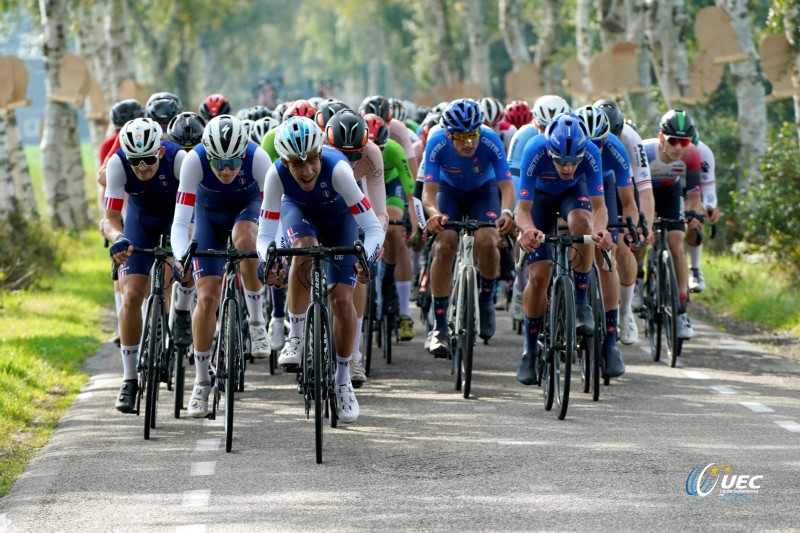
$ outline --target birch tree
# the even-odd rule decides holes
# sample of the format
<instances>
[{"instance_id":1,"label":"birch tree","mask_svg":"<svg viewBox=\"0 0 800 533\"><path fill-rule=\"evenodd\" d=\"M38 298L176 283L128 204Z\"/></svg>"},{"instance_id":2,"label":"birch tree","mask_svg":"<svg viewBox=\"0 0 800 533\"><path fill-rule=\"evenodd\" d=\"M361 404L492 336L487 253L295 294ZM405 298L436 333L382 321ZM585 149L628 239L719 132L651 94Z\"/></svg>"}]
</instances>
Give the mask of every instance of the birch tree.
<instances>
[{"instance_id":1,"label":"birch tree","mask_svg":"<svg viewBox=\"0 0 800 533\"><path fill-rule=\"evenodd\" d=\"M437 63L441 81L447 86L451 86L458 82L459 76L458 69L452 58L453 43L450 33L450 27L448 19L448 9L446 0L425 0L424 9L421 15L430 19L432 24L432 35L435 46L435 51L437 58Z\"/></svg>"},{"instance_id":2,"label":"birch tree","mask_svg":"<svg viewBox=\"0 0 800 533\"><path fill-rule=\"evenodd\" d=\"M593 88L589 76L589 66L591 59L591 40L589 30L589 24L591 8L591 4L590 0L577 0L576 15L576 55L578 60L583 67L583 88L586 93L591 93Z\"/></svg>"},{"instance_id":3,"label":"birch tree","mask_svg":"<svg viewBox=\"0 0 800 533\"><path fill-rule=\"evenodd\" d=\"M631 92L627 93L629 107L634 113L634 117L643 131L651 131L660 118L658 109L652 97L649 89L653 83L651 72L651 62L649 52L649 45L646 32L646 12L648 0L625 0L627 26L627 40L635 44L637 55L637 74L639 86L644 89L640 92Z\"/></svg>"},{"instance_id":4,"label":"birch tree","mask_svg":"<svg viewBox=\"0 0 800 533\"><path fill-rule=\"evenodd\" d=\"M106 60L107 70L104 87L104 91L109 102L119 102L119 85L126 79L136 79L136 71L133 59L132 49L134 50L128 28L128 8L125 0L106 0L105 7L105 22L104 27L107 50L107 56Z\"/></svg>"},{"instance_id":5,"label":"birch tree","mask_svg":"<svg viewBox=\"0 0 800 533\"><path fill-rule=\"evenodd\" d=\"M758 64L756 47L752 36L749 12L749 2L745 0L717 0L716 5L730 14L737 41L742 50L749 58L732 62L728 64L736 90L738 110L738 122L740 145L739 159L745 172L740 176L738 185L740 190L746 188L750 182L759 181L761 161L766 149L767 115L763 76Z\"/></svg>"},{"instance_id":6,"label":"birch tree","mask_svg":"<svg viewBox=\"0 0 800 533\"><path fill-rule=\"evenodd\" d=\"M653 63L658 74L658 82L668 108L673 108L671 101L673 97L679 98L687 95L689 87L688 74L688 61L685 43L685 39L690 27L690 20L684 5L684 0L646 0L647 13L646 26Z\"/></svg>"},{"instance_id":7,"label":"birch tree","mask_svg":"<svg viewBox=\"0 0 800 533\"><path fill-rule=\"evenodd\" d=\"M480 0L464 0L465 7L463 14L468 37L469 53L468 60L470 81L481 85L485 95L492 94L489 58L489 40Z\"/></svg>"},{"instance_id":8,"label":"birch tree","mask_svg":"<svg viewBox=\"0 0 800 533\"><path fill-rule=\"evenodd\" d=\"M499 0L498 6L499 20L499 28L501 32L506 50L511 60L513 66L531 62L531 57L522 32L521 24L519 0Z\"/></svg>"},{"instance_id":9,"label":"birch tree","mask_svg":"<svg viewBox=\"0 0 800 533\"><path fill-rule=\"evenodd\" d=\"M537 13L536 19L533 23L539 37L535 49L534 64L540 69L543 90L547 93L553 93L560 92L561 88L560 80L556 75L553 63L553 56L560 38L560 25L559 14L560 2L556 0L541 0Z\"/></svg>"},{"instance_id":10,"label":"birch tree","mask_svg":"<svg viewBox=\"0 0 800 533\"><path fill-rule=\"evenodd\" d=\"M611 51L613 45L621 41L626 40L626 20L627 22L625 0L597 0L596 5L596 10L598 15L601 43L604 51Z\"/></svg>"},{"instance_id":11,"label":"birch tree","mask_svg":"<svg viewBox=\"0 0 800 533\"><path fill-rule=\"evenodd\" d=\"M107 78L106 69L107 71L103 26L103 12L104 4L100 2L89 3L79 2L74 6L74 16L77 26L77 35L78 53L83 57L92 78L102 86L109 84L102 81ZM97 150L105 137L108 127L106 120L88 120L91 143Z\"/></svg>"},{"instance_id":12,"label":"birch tree","mask_svg":"<svg viewBox=\"0 0 800 533\"><path fill-rule=\"evenodd\" d=\"M8 166L13 185L13 194L9 195L14 211L24 216L30 217L38 214L28 163L24 152L24 148L18 132L18 125L14 111L10 110L5 118L6 126L5 138L6 148L0 149L0 153L8 153Z\"/></svg>"},{"instance_id":13,"label":"birch tree","mask_svg":"<svg viewBox=\"0 0 800 533\"><path fill-rule=\"evenodd\" d=\"M791 62L791 71L792 75L795 80L795 86L796 90L793 99L795 118L795 123L798 140L800 144L800 87L796 84L800 82L800 1L796 0L776 0L773 4L771 20L773 26L777 28L782 24L784 33L794 52L794 56Z\"/></svg>"}]
</instances>

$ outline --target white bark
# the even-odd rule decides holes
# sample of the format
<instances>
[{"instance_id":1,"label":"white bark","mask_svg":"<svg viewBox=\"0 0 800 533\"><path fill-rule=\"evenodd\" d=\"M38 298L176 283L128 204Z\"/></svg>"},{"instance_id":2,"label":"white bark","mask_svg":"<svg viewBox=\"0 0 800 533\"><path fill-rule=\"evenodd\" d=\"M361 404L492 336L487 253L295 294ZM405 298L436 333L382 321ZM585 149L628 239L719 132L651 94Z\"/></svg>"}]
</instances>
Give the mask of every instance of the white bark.
<instances>
[{"instance_id":1,"label":"white bark","mask_svg":"<svg viewBox=\"0 0 800 533\"><path fill-rule=\"evenodd\" d=\"M798 21L800 18L800 3L796 0L791 2L786 2L783 14L785 36L792 46L793 50L800 50L800 43L797 38L798 32ZM799 144L800 142L800 93L796 89L793 99L795 115L795 122ZM800 53L796 53L793 62L793 75L796 79L800 79Z\"/></svg>"},{"instance_id":2,"label":"white bark","mask_svg":"<svg viewBox=\"0 0 800 533\"><path fill-rule=\"evenodd\" d=\"M499 25L503 38L506 50L514 66L524 63L530 63L531 59L523 34L521 26L520 11L519 0L499 0Z\"/></svg>"},{"instance_id":3,"label":"white bark","mask_svg":"<svg viewBox=\"0 0 800 533\"><path fill-rule=\"evenodd\" d=\"M589 77L589 66L591 59L591 41L589 31L589 23L591 7L590 0L577 0L576 15L576 55L584 70L583 84L583 88L586 93L592 93L592 84Z\"/></svg>"},{"instance_id":4,"label":"white bark","mask_svg":"<svg viewBox=\"0 0 800 533\"><path fill-rule=\"evenodd\" d=\"M12 201L16 194L12 176L10 158L0 158L0 229L5 229L6 223L9 217L14 211L14 207ZM9 149L6 142L8 125L5 113L0 112L0 153L8 153Z\"/></svg>"},{"instance_id":5,"label":"white bark","mask_svg":"<svg viewBox=\"0 0 800 533\"><path fill-rule=\"evenodd\" d=\"M26 216L32 216L38 213L28 165L23 146L18 132L16 116L12 110L7 117L6 146L7 152L0 148L0 152L9 154L9 166L13 183L14 194L13 199L17 211Z\"/></svg>"},{"instance_id":6,"label":"white bark","mask_svg":"<svg viewBox=\"0 0 800 533\"><path fill-rule=\"evenodd\" d=\"M489 59L489 41L486 27L481 9L481 0L465 0L466 7L465 12L465 17L469 48L469 80L481 85L485 95L492 94Z\"/></svg>"},{"instance_id":7,"label":"white bark","mask_svg":"<svg viewBox=\"0 0 800 533\"><path fill-rule=\"evenodd\" d=\"M110 102L115 102L119 100L119 85L124 79L136 79L136 73L133 61L133 48L128 30L128 12L125 0L107 0L106 10L105 37L107 48L107 64L108 68L107 85L107 92Z\"/></svg>"},{"instance_id":8,"label":"white bark","mask_svg":"<svg viewBox=\"0 0 800 533\"><path fill-rule=\"evenodd\" d=\"M741 191L750 183L759 181L761 160L765 153L767 128L767 113L763 77L757 61L757 50L753 40L747 0L717 0L717 6L723 9L730 14L737 41L743 52L751 55L751 59L729 63L732 78L736 88L738 112L737 122L739 129L740 148L739 159L745 171L741 176L738 184Z\"/></svg>"},{"instance_id":9,"label":"white bark","mask_svg":"<svg viewBox=\"0 0 800 533\"><path fill-rule=\"evenodd\" d=\"M682 97L687 95L689 90L688 71L688 60L685 43L685 38L690 26L690 20L684 6L684 0L647 0L646 5L648 6L647 31L651 51L658 76L658 81L668 108L672 108L671 99L675 97Z\"/></svg>"},{"instance_id":10,"label":"white bark","mask_svg":"<svg viewBox=\"0 0 800 533\"><path fill-rule=\"evenodd\" d=\"M93 4L79 3L74 8L74 14L78 24L78 52L86 63L90 76L102 86L104 78L106 78L106 69L103 28L102 21L102 4L98 2ZM106 136L107 126L107 121L104 116L102 119L92 119L88 120L90 139L95 153Z\"/></svg>"},{"instance_id":11,"label":"white bark","mask_svg":"<svg viewBox=\"0 0 800 533\"><path fill-rule=\"evenodd\" d=\"M626 11L625 0L597 0L596 7L600 24L600 35L603 50L610 52L614 44L626 39Z\"/></svg>"},{"instance_id":12,"label":"white bark","mask_svg":"<svg viewBox=\"0 0 800 533\"><path fill-rule=\"evenodd\" d=\"M453 62L451 54L452 46L448 21L447 16L448 12L446 0L426 0L427 4L427 16L433 21L433 28L432 33L435 44L435 49L438 56L437 63L439 67L441 76L436 78L441 80L446 86L451 86L459 81L458 69Z\"/></svg>"},{"instance_id":13,"label":"white bark","mask_svg":"<svg viewBox=\"0 0 800 533\"><path fill-rule=\"evenodd\" d=\"M659 111L652 97L649 89L653 83L651 72L651 63L646 32L646 8L647 0L626 0L627 40L635 43L638 57L637 69L639 86L647 89L642 93L628 93L629 106L633 113L632 117L639 125L641 131L653 131L659 120Z\"/></svg>"},{"instance_id":14,"label":"white bark","mask_svg":"<svg viewBox=\"0 0 800 533\"><path fill-rule=\"evenodd\" d=\"M542 0L538 11L539 16L535 26L539 39L537 43L534 64L540 69L543 91L548 94L562 92L561 80L553 67L553 60L554 49L559 37L559 12L560 4L559 0Z\"/></svg>"}]
</instances>

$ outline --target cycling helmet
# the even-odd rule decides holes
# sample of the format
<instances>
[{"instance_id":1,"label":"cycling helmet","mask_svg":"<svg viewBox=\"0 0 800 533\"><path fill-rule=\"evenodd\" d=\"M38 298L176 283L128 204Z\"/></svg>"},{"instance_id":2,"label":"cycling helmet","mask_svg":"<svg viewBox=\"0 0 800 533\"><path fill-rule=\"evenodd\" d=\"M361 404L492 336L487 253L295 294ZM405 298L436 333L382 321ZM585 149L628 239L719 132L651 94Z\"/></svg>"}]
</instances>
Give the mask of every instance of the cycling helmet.
<instances>
[{"instance_id":1,"label":"cycling helmet","mask_svg":"<svg viewBox=\"0 0 800 533\"><path fill-rule=\"evenodd\" d=\"M451 102L445 101L444 101L435 105L430 111L430 112L437 113L443 113L450 103Z\"/></svg>"},{"instance_id":2,"label":"cycling helmet","mask_svg":"<svg viewBox=\"0 0 800 533\"><path fill-rule=\"evenodd\" d=\"M314 96L307 99L307 101L310 105L316 109L324 102L326 101L326 99L322 97L318 96Z\"/></svg>"},{"instance_id":3,"label":"cycling helmet","mask_svg":"<svg viewBox=\"0 0 800 533\"><path fill-rule=\"evenodd\" d=\"M569 113L559 115L549 123L545 131L546 146L554 160L562 159L559 164L578 164L585 153L589 141L586 128L582 121L577 115Z\"/></svg>"},{"instance_id":4,"label":"cycling helmet","mask_svg":"<svg viewBox=\"0 0 800 533\"><path fill-rule=\"evenodd\" d=\"M390 98L389 102L392 109L392 118L404 122L409 117L404 104L403 101L394 98Z\"/></svg>"},{"instance_id":5,"label":"cycling helmet","mask_svg":"<svg viewBox=\"0 0 800 533\"><path fill-rule=\"evenodd\" d=\"M579 107L575 112L581 119L586 126L589 133L590 140L595 141L606 141L610 132L610 128L608 119L604 111L598 107L590 105Z\"/></svg>"},{"instance_id":6,"label":"cycling helmet","mask_svg":"<svg viewBox=\"0 0 800 533\"><path fill-rule=\"evenodd\" d=\"M140 102L134 99L125 99L114 104L109 112L109 120L117 129L121 128L127 122L134 119L144 117L144 109Z\"/></svg>"},{"instance_id":7,"label":"cycling helmet","mask_svg":"<svg viewBox=\"0 0 800 533\"><path fill-rule=\"evenodd\" d=\"M327 123L325 130L328 143L332 146L343 151L354 151L361 150L366 144L369 139L369 131L365 119L350 109L345 109L334 114Z\"/></svg>"},{"instance_id":8,"label":"cycling helmet","mask_svg":"<svg viewBox=\"0 0 800 533\"><path fill-rule=\"evenodd\" d=\"M614 100L606 99L596 101L593 105L603 110L608 119L610 130L611 133L617 136L621 136L625 121L624 116Z\"/></svg>"},{"instance_id":9,"label":"cycling helmet","mask_svg":"<svg viewBox=\"0 0 800 533\"><path fill-rule=\"evenodd\" d=\"M180 98L175 94L170 92L162 91L163 92L158 92L151 95L145 107L153 100L164 99L172 100L176 103L177 107L182 108L182 102Z\"/></svg>"},{"instance_id":10,"label":"cycling helmet","mask_svg":"<svg viewBox=\"0 0 800 533\"><path fill-rule=\"evenodd\" d=\"M420 139L426 142L430 131L436 125L440 124L441 118L441 114L435 113L430 113L423 119L420 129Z\"/></svg>"},{"instance_id":11,"label":"cycling helmet","mask_svg":"<svg viewBox=\"0 0 800 533\"><path fill-rule=\"evenodd\" d=\"M554 117L562 113L567 113L571 112L570 106L563 98L557 95L545 95L538 98L534 104L532 111L534 120L539 127L545 128Z\"/></svg>"},{"instance_id":12,"label":"cycling helmet","mask_svg":"<svg viewBox=\"0 0 800 533\"><path fill-rule=\"evenodd\" d=\"M241 120L241 122L244 127L248 137L249 139L250 133L254 124L254 121L248 118Z\"/></svg>"},{"instance_id":13,"label":"cycling helmet","mask_svg":"<svg viewBox=\"0 0 800 533\"><path fill-rule=\"evenodd\" d=\"M483 122L482 113L477 101L467 98L452 101L442 114L442 123L447 132L456 134L474 131L478 130Z\"/></svg>"},{"instance_id":14,"label":"cycling helmet","mask_svg":"<svg viewBox=\"0 0 800 533\"><path fill-rule=\"evenodd\" d=\"M393 117L393 111L388 99L379 95L374 95L366 98L362 101L359 107L359 111L362 116L369 114L373 114L378 116L386 123L390 122Z\"/></svg>"},{"instance_id":15,"label":"cycling helmet","mask_svg":"<svg viewBox=\"0 0 800 533\"><path fill-rule=\"evenodd\" d=\"M211 159L223 160L240 158L244 156L248 143L248 136L245 127L239 119L230 115L220 115L211 119L205 128L202 138L202 143Z\"/></svg>"},{"instance_id":16,"label":"cycling helmet","mask_svg":"<svg viewBox=\"0 0 800 533\"><path fill-rule=\"evenodd\" d=\"M182 111L178 98L162 97L155 98L155 95L148 100L146 107L147 113L147 117L153 119L161 125L165 126L177 115ZM163 93L155 93L158 95Z\"/></svg>"},{"instance_id":17,"label":"cycling helmet","mask_svg":"<svg viewBox=\"0 0 800 533\"><path fill-rule=\"evenodd\" d=\"M291 104L291 102L282 102L277 105L273 111L273 117L280 121L284 121L284 114Z\"/></svg>"},{"instance_id":18,"label":"cycling helmet","mask_svg":"<svg viewBox=\"0 0 800 533\"><path fill-rule=\"evenodd\" d=\"M201 143L205 125L205 121L198 115L192 112L184 112L175 116L170 122L167 128L167 133L168 139L180 145L185 149L191 148Z\"/></svg>"},{"instance_id":19,"label":"cycling helmet","mask_svg":"<svg viewBox=\"0 0 800 533\"><path fill-rule=\"evenodd\" d=\"M369 139L371 140L382 149L383 149L388 141L389 135L389 129L386 123L378 115L370 113L362 115L365 121L369 132Z\"/></svg>"},{"instance_id":20,"label":"cycling helmet","mask_svg":"<svg viewBox=\"0 0 800 533\"><path fill-rule=\"evenodd\" d=\"M329 120L339 111L349 109L347 105L339 101L331 100L329 101L325 101L318 107L314 118L319 127L324 130Z\"/></svg>"},{"instance_id":21,"label":"cycling helmet","mask_svg":"<svg viewBox=\"0 0 800 533\"><path fill-rule=\"evenodd\" d=\"M533 114L529 105L525 100L517 100L508 104L505 109L505 117L507 121L519 129L524 125L529 124L533 118Z\"/></svg>"},{"instance_id":22,"label":"cycling helmet","mask_svg":"<svg viewBox=\"0 0 800 533\"><path fill-rule=\"evenodd\" d=\"M695 128L695 131L691 139L691 143L696 146L698 146L700 139L699 134Z\"/></svg>"},{"instance_id":23,"label":"cycling helmet","mask_svg":"<svg viewBox=\"0 0 800 533\"><path fill-rule=\"evenodd\" d=\"M275 136L275 148L281 158L285 160L298 158L305 162L310 155L320 151L323 141L322 131L312 119L304 117L289 117L279 126Z\"/></svg>"},{"instance_id":24,"label":"cycling helmet","mask_svg":"<svg viewBox=\"0 0 800 533\"><path fill-rule=\"evenodd\" d=\"M220 115L230 114L232 109L230 103L226 97L221 94L217 93L207 96L199 106L199 113L203 118L204 120L209 121L213 118Z\"/></svg>"},{"instance_id":25,"label":"cycling helmet","mask_svg":"<svg viewBox=\"0 0 800 533\"><path fill-rule=\"evenodd\" d=\"M301 99L293 101L291 104L286 110L283 115L283 120L286 120L290 117L295 116L299 116L313 119L316 113L316 109L306 100Z\"/></svg>"},{"instance_id":26,"label":"cycling helmet","mask_svg":"<svg viewBox=\"0 0 800 533\"><path fill-rule=\"evenodd\" d=\"M431 111L430 107L420 105L416 107L415 114L414 112L413 119L418 123L422 123Z\"/></svg>"},{"instance_id":27,"label":"cycling helmet","mask_svg":"<svg viewBox=\"0 0 800 533\"><path fill-rule=\"evenodd\" d=\"M669 110L661 119L659 127L662 134L672 137L678 137L691 138L696 130L694 122L688 114L682 110Z\"/></svg>"},{"instance_id":28,"label":"cycling helmet","mask_svg":"<svg viewBox=\"0 0 800 533\"><path fill-rule=\"evenodd\" d=\"M257 144L260 145L268 132L280 125L280 122L271 116L269 116L256 120L250 130L250 139Z\"/></svg>"},{"instance_id":29,"label":"cycling helmet","mask_svg":"<svg viewBox=\"0 0 800 533\"><path fill-rule=\"evenodd\" d=\"M162 134L162 129L157 122L149 118L137 118L126 123L120 131L119 135L120 145L127 158L133 157L138 158L155 155L159 150L161 146Z\"/></svg>"},{"instance_id":30,"label":"cycling helmet","mask_svg":"<svg viewBox=\"0 0 800 533\"><path fill-rule=\"evenodd\" d=\"M243 119L249 118L249 114L250 110L249 108L245 108L237 111L235 116L240 120L245 120Z\"/></svg>"},{"instance_id":31,"label":"cycling helmet","mask_svg":"<svg viewBox=\"0 0 800 533\"><path fill-rule=\"evenodd\" d=\"M272 111L268 108L262 105L256 105L248 109L246 118L247 118L255 122L262 118L269 116L270 118L272 115Z\"/></svg>"},{"instance_id":32,"label":"cycling helmet","mask_svg":"<svg viewBox=\"0 0 800 533\"><path fill-rule=\"evenodd\" d=\"M485 124L491 127L495 126L503 120L504 116L504 111L502 103L498 99L491 97L484 97L479 102L480 107L483 114L483 119Z\"/></svg>"}]
</instances>

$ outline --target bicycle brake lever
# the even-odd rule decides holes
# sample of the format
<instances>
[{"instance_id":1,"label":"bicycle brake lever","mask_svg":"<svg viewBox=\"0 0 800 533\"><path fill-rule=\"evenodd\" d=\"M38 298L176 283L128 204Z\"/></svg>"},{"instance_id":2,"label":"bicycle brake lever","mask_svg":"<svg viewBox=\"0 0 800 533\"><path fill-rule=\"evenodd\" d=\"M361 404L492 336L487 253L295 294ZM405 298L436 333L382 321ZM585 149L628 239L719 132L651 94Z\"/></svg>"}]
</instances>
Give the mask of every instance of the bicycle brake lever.
<instances>
[{"instance_id":1,"label":"bicycle brake lever","mask_svg":"<svg viewBox=\"0 0 800 533\"><path fill-rule=\"evenodd\" d=\"M610 255L608 251L606 250L602 250L601 248L601 254L603 258L603 262L602 266L603 270L607 272L611 272L612 270L612 265Z\"/></svg>"}]
</instances>

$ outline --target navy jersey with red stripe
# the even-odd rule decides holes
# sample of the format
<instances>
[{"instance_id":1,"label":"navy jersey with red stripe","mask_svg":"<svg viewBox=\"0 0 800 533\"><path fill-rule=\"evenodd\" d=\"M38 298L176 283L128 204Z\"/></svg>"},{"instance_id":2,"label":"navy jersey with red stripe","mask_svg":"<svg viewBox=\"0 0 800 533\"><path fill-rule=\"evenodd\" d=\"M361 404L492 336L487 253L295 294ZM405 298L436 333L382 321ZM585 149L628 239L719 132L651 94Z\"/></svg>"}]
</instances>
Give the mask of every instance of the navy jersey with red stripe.
<instances>
[{"instance_id":1,"label":"navy jersey with red stripe","mask_svg":"<svg viewBox=\"0 0 800 533\"><path fill-rule=\"evenodd\" d=\"M171 218L175 205L175 195L178 189L179 181L174 172L175 155L183 149L179 145L164 139L161 146L166 148L154 177L144 182L136 176L127 160L126 156L122 149L118 149L116 153L123 162L122 167L126 176L124 190L129 196L129 203L143 214L160 215L168 214ZM122 200L114 200L121 204Z\"/></svg>"},{"instance_id":2,"label":"navy jersey with red stripe","mask_svg":"<svg viewBox=\"0 0 800 533\"><path fill-rule=\"evenodd\" d=\"M198 190L198 202L205 193L213 192L222 193L228 201L235 201L238 196L243 202L255 194L260 194L260 189L253 174L254 155L258 146L252 142L248 142L244 160L235 179L229 184L222 183L213 172L209 163L206 150L202 143L192 148L198 155L202 167L203 175Z\"/></svg>"},{"instance_id":3,"label":"navy jersey with red stripe","mask_svg":"<svg viewBox=\"0 0 800 533\"><path fill-rule=\"evenodd\" d=\"M303 190L280 159L274 163L283 187L283 194L302 208L312 208L316 212L322 211L326 215L331 214L335 215L347 214L349 210L342 196L334 189L332 181L334 167L338 162L343 161L348 164L342 152L324 145L321 156L321 171L314 188L310 191ZM363 209L359 204L355 204L352 208Z\"/></svg>"}]
</instances>

